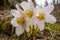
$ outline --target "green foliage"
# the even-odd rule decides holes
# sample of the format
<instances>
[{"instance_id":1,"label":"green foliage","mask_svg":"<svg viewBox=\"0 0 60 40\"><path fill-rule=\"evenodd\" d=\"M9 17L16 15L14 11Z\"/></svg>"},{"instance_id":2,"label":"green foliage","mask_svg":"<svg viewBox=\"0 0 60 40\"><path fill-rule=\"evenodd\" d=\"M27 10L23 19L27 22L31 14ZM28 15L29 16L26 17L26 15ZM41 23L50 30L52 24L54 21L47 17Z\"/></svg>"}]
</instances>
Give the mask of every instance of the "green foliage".
<instances>
[{"instance_id":1,"label":"green foliage","mask_svg":"<svg viewBox=\"0 0 60 40\"><path fill-rule=\"evenodd\" d=\"M53 24L46 23L45 27L46 25L45 29L49 30L48 27L48 25L51 30L59 31L60 33L60 26Z\"/></svg>"},{"instance_id":2,"label":"green foliage","mask_svg":"<svg viewBox=\"0 0 60 40\"><path fill-rule=\"evenodd\" d=\"M11 16L9 17L10 16L5 16L3 21L0 26L0 32L8 33L7 34L8 36L11 35L11 37L16 38L20 38L18 37L17 36L15 32L15 29L10 23L12 17ZM51 34L48 39L51 40L55 40L56 37L56 40L58 39L58 36L56 35L60 35L60 26L58 25L53 24L45 23L45 29L44 30L50 31L50 35ZM41 36L41 32L38 28L38 27L35 29L34 29L30 27L30 31L28 33L24 31L25 32L21 35L20 36L22 40L26 39L27 38L31 39L33 35L36 37ZM9 28L7 31L8 26ZM47 33L49 34L48 31ZM2 32L2 30L3 30L3 31ZM43 34L43 31L42 32ZM37 34L38 34L38 35L37 36ZM43 35L42 34L42 36L43 36Z\"/></svg>"}]
</instances>

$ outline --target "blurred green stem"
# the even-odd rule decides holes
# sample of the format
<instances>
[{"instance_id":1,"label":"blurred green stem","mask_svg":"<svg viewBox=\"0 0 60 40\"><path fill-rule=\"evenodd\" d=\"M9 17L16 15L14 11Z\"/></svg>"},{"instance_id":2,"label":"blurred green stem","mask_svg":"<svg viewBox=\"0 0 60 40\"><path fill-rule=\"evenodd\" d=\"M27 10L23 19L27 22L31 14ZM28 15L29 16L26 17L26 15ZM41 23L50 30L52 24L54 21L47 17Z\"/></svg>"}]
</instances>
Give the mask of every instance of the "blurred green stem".
<instances>
[{"instance_id":1,"label":"blurred green stem","mask_svg":"<svg viewBox=\"0 0 60 40\"><path fill-rule=\"evenodd\" d=\"M26 30L24 31L24 35L27 39L28 40L29 40Z\"/></svg>"},{"instance_id":2,"label":"blurred green stem","mask_svg":"<svg viewBox=\"0 0 60 40\"><path fill-rule=\"evenodd\" d=\"M35 37L34 28L34 24L33 27L32 36L32 40L36 40Z\"/></svg>"}]
</instances>

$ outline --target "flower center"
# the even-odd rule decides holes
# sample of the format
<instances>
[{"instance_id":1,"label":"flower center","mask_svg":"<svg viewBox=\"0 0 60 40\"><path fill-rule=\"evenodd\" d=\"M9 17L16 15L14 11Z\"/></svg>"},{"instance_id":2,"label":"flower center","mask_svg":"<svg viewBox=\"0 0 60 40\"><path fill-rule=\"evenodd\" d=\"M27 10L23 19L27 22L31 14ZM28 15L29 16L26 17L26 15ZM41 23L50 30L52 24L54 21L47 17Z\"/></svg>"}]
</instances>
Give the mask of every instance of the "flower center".
<instances>
[{"instance_id":1,"label":"flower center","mask_svg":"<svg viewBox=\"0 0 60 40\"><path fill-rule=\"evenodd\" d=\"M39 14L38 19L41 20L45 20L45 15L43 14Z\"/></svg>"},{"instance_id":2,"label":"flower center","mask_svg":"<svg viewBox=\"0 0 60 40\"><path fill-rule=\"evenodd\" d=\"M24 11L26 18L31 18L33 16L33 12L30 10L26 10Z\"/></svg>"},{"instance_id":3,"label":"flower center","mask_svg":"<svg viewBox=\"0 0 60 40\"><path fill-rule=\"evenodd\" d=\"M17 24L20 24L18 25L23 24L25 23L25 22L24 18L17 18Z\"/></svg>"}]
</instances>

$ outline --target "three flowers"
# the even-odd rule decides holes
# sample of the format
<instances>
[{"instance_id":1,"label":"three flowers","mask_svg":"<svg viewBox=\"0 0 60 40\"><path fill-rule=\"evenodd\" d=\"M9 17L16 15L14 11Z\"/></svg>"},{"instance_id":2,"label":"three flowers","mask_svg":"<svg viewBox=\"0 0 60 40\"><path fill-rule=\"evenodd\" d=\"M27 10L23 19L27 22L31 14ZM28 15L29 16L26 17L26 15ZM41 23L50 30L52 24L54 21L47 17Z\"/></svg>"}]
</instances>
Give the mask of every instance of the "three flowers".
<instances>
[{"instance_id":1,"label":"three flowers","mask_svg":"<svg viewBox=\"0 0 60 40\"><path fill-rule=\"evenodd\" d=\"M16 32L17 36L21 35L24 31L25 29L28 33L29 31L29 27L31 26L32 28L33 24L35 29L38 25L38 27L41 31L44 30L45 22L49 23L53 23L52 24L56 22L56 18L52 15L50 14L54 9L54 5L50 4L47 6L43 8L41 8L41 7L36 5L36 8L34 5L32 1L27 1L29 2L22 2L21 4L17 4L15 5L17 9L13 9L12 8L11 13L14 17L11 21L11 23L15 28L16 26ZM22 9L19 7L20 5L22 8Z\"/></svg>"}]
</instances>

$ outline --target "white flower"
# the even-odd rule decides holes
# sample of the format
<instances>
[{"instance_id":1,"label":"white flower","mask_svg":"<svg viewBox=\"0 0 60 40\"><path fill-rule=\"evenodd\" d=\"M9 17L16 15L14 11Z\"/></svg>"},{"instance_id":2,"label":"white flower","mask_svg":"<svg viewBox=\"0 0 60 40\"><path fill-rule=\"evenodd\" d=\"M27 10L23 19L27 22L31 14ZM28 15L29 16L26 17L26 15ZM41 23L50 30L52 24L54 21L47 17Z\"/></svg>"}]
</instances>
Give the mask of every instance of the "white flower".
<instances>
[{"instance_id":1,"label":"white flower","mask_svg":"<svg viewBox=\"0 0 60 40\"><path fill-rule=\"evenodd\" d=\"M53 4L53 0L47 0L48 4Z\"/></svg>"},{"instance_id":2,"label":"white flower","mask_svg":"<svg viewBox=\"0 0 60 40\"><path fill-rule=\"evenodd\" d=\"M28 31L29 29L30 28L26 27L25 22L26 24L25 19L25 18L23 14L21 9L19 8L18 4L14 5L16 6L17 10L13 9L12 11L11 9L11 14L15 17L11 20L11 24L15 27L16 27L16 32L17 36L21 35L24 31L25 29L28 33L27 29Z\"/></svg>"},{"instance_id":3,"label":"white flower","mask_svg":"<svg viewBox=\"0 0 60 40\"><path fill-rule=\"evenodd\" d=\"M22 7L23 11L24 14L26 18L26 22L28 22L26 24L28 25L26 26L31 26L36 24L36 17L34 13L34 5L31 0L27 2L23 2L19 5Z\"/></svg>"},{"instance_id":4,"label":"white flower","mask_svg":"<svg viewBox=\"0 0 60 40\"><path fill-rule=\"evenodd\" d=\"M38 6L36 6L35 11L35 15L37 16L38 22L37 23L38 27L41 31L44 30L45 22L50 23L52 24L56 22L56 18L52 15L50 13L54 10L54 6L50 4L51 5L45 6L47 7L42 8Z\"/></svg>"},{"instance_id":5,"label":"white flower","mask_svg":"<svg viewBox=\"0 0 60 40\"><path fill-rule=\"evenodd\" d=\"M34 0L37 2L35 3L42 7L46 6L46 0Z\"/></svg>"}]
</instances>

